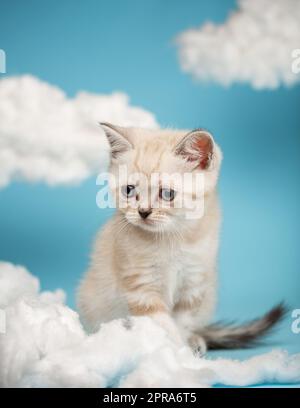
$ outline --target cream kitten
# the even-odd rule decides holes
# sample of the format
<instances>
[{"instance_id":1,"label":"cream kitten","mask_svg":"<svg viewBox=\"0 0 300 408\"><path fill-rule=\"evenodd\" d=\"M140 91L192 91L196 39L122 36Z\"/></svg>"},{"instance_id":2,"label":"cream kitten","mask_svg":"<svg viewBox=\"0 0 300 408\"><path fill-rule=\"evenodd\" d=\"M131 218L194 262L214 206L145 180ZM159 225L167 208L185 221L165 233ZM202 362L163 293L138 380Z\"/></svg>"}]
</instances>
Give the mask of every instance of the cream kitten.
<instances>
[{"instance_id":1,"label":"cream kitten","mask_svg":"<svg viewBox=\"0 0 300 408\"><path fill-rule=\"evenodd\" d=\"M174 340L181 344L188 343L194 350L204 352L207 348L234 348L253 344L258 337L266 333L284 314L284 307L279 305L263 317L240 327L208 325L212 318L215 309L217 285L216 268L220 222L221 217L216 188L222 157L221 150L207 131L199 129L190 132L165 130L149 130L134 128L122 128L103 122L103 128L111 147L110 173L115 177L116 183L110 183L118 207L116 213L99 234L96 240L90 267L81 284L78 295L78 305L82 319L91 330L97 330L102 322L131 315L137 316L146 315L158 322ZM195 178L180 185L165 179L165 175L189 175ZM195 194L195 183L202 184L202 194ZM158 175L156 182L151 179L153 173ZM119 167L123 166L120 174ZM200 177L197 182L196 175Z\"/></svg>"}]
</instances>

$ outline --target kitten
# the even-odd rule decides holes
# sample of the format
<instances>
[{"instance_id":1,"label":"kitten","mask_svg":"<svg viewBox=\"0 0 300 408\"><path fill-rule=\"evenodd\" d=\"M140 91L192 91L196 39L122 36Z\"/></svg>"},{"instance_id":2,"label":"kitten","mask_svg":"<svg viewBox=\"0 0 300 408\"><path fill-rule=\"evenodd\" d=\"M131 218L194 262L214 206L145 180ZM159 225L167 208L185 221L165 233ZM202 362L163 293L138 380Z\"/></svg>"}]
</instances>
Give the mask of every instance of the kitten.
<instances>
[{"instance_id":1,"label":"kitten","mask_svg":"<svg viewBox=\"0 0 300 408\"><path fill-rule=\"evenodd\" d=\"M221 150L207 131L199 129L190 132L165 130L149 130L134 128L122 128L103 122L103 128L111 147L110 173L115 176L116 183L111 183L112 192L118 204L117 211L97 237L89 269L80 286L78 296L78 307L84 323L92 330L97 330L102 322L131 315L138 316L149 316L161 325L178 344L188 344L196 351L205 352L206 348L237 348L254 344L258 337L265 334L284 315L284 308L281 304L261 318L240 327L209 325L215 308L217 284L216 269L220 222L221 217L216 188L222 157ZM184 182L177 188L172 180L167 182L163 176L173 174L199 176L198 180ZM195 194L195 183L202 185L202 194ZM150 176L158 173L158 178L153 181ZM119 165L123 169L120 174ZM192 202L194 207L188 206Z\"/></svg>"}]
</instances>

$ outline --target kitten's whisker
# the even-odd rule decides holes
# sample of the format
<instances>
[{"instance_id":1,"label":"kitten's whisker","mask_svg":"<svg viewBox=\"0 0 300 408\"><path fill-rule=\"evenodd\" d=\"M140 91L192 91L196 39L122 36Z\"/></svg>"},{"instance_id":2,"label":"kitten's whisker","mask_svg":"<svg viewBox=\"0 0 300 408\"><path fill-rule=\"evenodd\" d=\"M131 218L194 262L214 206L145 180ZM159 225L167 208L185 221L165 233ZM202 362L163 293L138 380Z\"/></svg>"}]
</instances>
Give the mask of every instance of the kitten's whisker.
<instances>
[{"instance_id":1,"label":"kitten's whisker","mask_svg":"<svg viewBox=\"0 0 300 408\"><path fill-rule=\"evenodd\" d=\"M118 235L128 227L131 224L124 218L120 220L117 225L121 227L116 231L116 235Z\"/></svg>"}]
</instances>

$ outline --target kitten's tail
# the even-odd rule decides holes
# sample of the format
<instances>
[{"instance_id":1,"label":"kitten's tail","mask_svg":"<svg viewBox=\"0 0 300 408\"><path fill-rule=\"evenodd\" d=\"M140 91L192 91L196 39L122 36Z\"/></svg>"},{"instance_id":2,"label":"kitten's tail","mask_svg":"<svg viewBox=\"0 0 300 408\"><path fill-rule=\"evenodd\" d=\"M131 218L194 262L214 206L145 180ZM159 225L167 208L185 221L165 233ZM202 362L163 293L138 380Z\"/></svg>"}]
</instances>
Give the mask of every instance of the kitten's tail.
<instances>
[{"instance_id":1,"label":"kitten's tail","mask_svg":"<svg viewBox=\"0 0 300 408\"><path fill-rule=\"evenodd\" d=\"M281 321L287 312L286 306L282 303L280 303L260 318L251 321L240 326L238 326L231 324L213 324L206 327L197 332L200 335L205 339L208 350L226 349L249 348L261 344L261 338L270 333L270 332L274 325Z\"/></svg>"}]
</instances>

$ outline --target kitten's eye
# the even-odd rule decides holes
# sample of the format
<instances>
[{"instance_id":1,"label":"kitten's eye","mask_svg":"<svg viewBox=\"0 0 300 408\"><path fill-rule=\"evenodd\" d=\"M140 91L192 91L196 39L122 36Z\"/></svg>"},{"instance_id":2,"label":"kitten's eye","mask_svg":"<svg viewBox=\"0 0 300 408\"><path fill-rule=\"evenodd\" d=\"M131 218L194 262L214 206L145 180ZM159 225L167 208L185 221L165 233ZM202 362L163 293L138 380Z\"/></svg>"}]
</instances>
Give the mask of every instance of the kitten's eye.
<instances>
[{"instance_id":1,"label":"kitten's eye","mask_svg":"<svg viewBox=\"0 0 300 408\"><path fill-rule=\"evenodd\" d=\"M176 195L176 192L172 189L167 189L161 188L159 192L159 197L164 200L167 201L173 201Z\"/></svg>"},{"instance_id":2,"label":"kitten's eye","mask_svg":"<svg viewBox=\"0 0 300 408\"><path fill-rule=\"evenodd\" d=\"M122 186L121 189L122 194L127 197L131 198L132 197L136 194L136 190L134 185L125 185L127 186Z\"/></svg>"}]
</instances>

